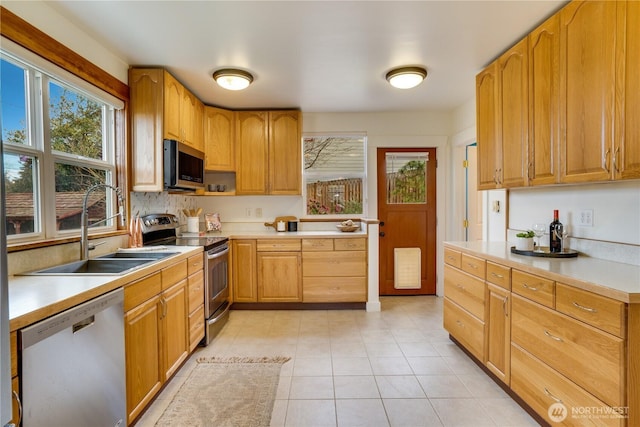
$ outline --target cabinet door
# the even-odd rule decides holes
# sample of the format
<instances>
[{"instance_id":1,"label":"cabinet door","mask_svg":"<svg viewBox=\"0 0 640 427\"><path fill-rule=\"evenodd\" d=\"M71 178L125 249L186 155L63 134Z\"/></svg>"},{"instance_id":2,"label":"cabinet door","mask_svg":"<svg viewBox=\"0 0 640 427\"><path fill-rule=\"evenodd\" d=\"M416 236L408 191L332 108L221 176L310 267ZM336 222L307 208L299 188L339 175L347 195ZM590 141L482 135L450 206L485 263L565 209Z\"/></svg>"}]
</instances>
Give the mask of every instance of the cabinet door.
<instances>
[{"instance_id":1,"label":"cabinet door","mask_svg":"<svg viewBox=\"0 0 640 427\"><path fill-rule=\"evenodd\" d=\"M187 296L187 280L182 280L162 293L162 318L164 362L164 380L170 378L188 356L188 316L187 309L188 305Z\"/></svg>"},{"instance_id":2,"label":"cabinet door","mask_svg":"<svg viewBox=\"0 0 640 427\"><path fill-rule=\"evenodd\" d=\"M232 279L233 293L232 297L234 302L257 302L257 283L256 260L256 240L232 240L231 259Z\"/></svg>"},{"instance_id":3,"label":"cabinet door","mask_svg":"<svg viewBox=\"0 0 640 427\"><path fill-rule=\"evenodd\" d=\"M236 194L266 194L268 189L267 184L268 175L267 171L268 163L268 112L256 112L244 111L237 113L236 141L238 149L236 155Z\"/></svg>"},{"instance_id":4,"label":"cabinet door","mask_svg":"<svg viewBox=\"0 0 640 427\"><path fill-rule=\"evenodd\" d=\"M301 159L301 116L299 111L269 111L269 194L280 195L301 195L301 172L302 168Z\"/></svg>"},{"instance_id":5,"label":"cabinet door","mask_svg":"<svg viewBox=\"0 0 640 427\"><path fill-rule=\"evenodd\" d=\"M560 181L566 183L606 180L611 179L614 111L616 2L600 1L575 1L566 5L560 12L561 25L560 30L561 55L560 70L561 174Z\"/></svg>"},{"instance_id":6,"label":"cabinet door","mask_svg":"<svg viewBox=\"0 0 640 427\"><path fill-rule=\"evenodd\" d=\"M616 115L615 145L613 157L613 162L614 175L616 179L640 178L640 121L637 117L640 113L640 63L640 2L636 1L617 2L618 10L617 35L616 45L617 49L616 62L617 66L616 75L617 88Z\"/></svg>"},{"instance_id":7,"label":"cabinet door","mask_svg":"<svg viewBox=\"0 0 640 427\"><path fill-rule=\"evenodd\" d=\"M193 122L195 138L193 147L198 150L204 152L204 105L199 99L195 98L194 123Z\"/></svg>"},{"instance_id":8,"label":"cabinet door","mask_svg":"<svg viewBox=\"0 0 640 427\"><path fill-rule=\"evenodd\" d=\"M487 334L488 338L487 347L487 357L486 366L499 378L505 383L509 385L510 369L510 308L511 304L510 299L510 292L492 284L488 284L488 317Z\"/></svg>"},{"instance_id":9,"label":"cabinet door","mask_svg":"<svg viewBox=\"0 0 640 427\"><path fill-rule=\"evenodd\" d=\"M181 99L180 116L180 124L182 139L184 143L194 148L199 149L196 139L196 112L198 100L192 93L185 88L183 88Z\"/></svg>"},{"instance_id":10,"label":"cabinet door","mask_svg":"<svg viewBox=\"0 0 640 427\"><path fill-rule=\"evenodd\" d=\"M232 111L207 106L204 113L205 169L217 171L235 171L235 152L234 148L235 142L235 113Z\"/></svg>"},{"instance_id":11,"label":"cabinet door","mask_svg":"<svg viewBox=\"0 0 640 427\"><path fill-rule=\"evenodd\" d=\"M560 25L559 14L555 14L536 29L529 34L529 138L528 169L529 185L537 185L552 184L557 182L559 173L558 154L559 147L558 96L559 87Z\"/></svg>"},{"instance_id":12,"label":"cabinet door","mask_svg":"<svg viewBox=\"0 0 640 427\"><path fill-rule=\"evenodd\" d=\"M497 123L498 117L497 62L494 62L483 71L476 76L476 85L477 119L476 119L478 154L478 189L482 190L498 188L498 172L499 152L499 127Z\"/></svg>"},{"instance_id":13,"label":"cabinet door","mask_svg":"<svg viewBox=\"0 0 640 427\"><path fill-rule=\"evenodd\" d=\"M168 72L164 71L164 114L163 118L164 130L164 138L181 141L183 140L183 136L181 128L181 106L183 102L183 86L172 76ZM162 149L159 153L163 153Z\"/></svg>"},{"instance_id":14,"label":"cabinet door","mask_svg":"<svg viewBox=\"0 0 640 427\"><path fill-rule=\"evenodd\" d=\"M133 191L152 191L157 192L163 190L163 148L162 144L163 140L163 70L159 69L141 69L131 68L129 72L130 104L131 116L131 178Z\"/></svg>"},{"instance_id":15,"label":"cabinet door","mask_svg":"<svg viewBox=\"0 0 640 427\"><path fill-rule=\"evenodd\" d=\"M521 187L525 185L527 179L526 174L528 142L528 40L526 37L501 56L498 61L499 73L499 104L498 108L500 129L499 150L501 152L498 176L499 182L502 187Z\"/></svg>"},{"instance_id":16,"label":"cabinet door","mask_svg":"<svg viewBox=\"0 0 640 427\"><path fill-rule=\"evenodd\" d=\"M257 255L258 279L258 301L263 302L291 302L302 301L302 285L301 256L300 252L259 252Z\"/></svg>"},{"instance_id":17,"label":"cabinet door","mask_svg":"<svg viewBox=\"0 0 640 427\"><path fill-rule=\"evenodd\" d=\"M163 370L161 364L161 333L159 325L161 312L160 307L160 296L158 295L125 313L126 380L126 394L128 421L128 425L137 417L160 389L163 382Z\"/></svg>"}]
</instances>

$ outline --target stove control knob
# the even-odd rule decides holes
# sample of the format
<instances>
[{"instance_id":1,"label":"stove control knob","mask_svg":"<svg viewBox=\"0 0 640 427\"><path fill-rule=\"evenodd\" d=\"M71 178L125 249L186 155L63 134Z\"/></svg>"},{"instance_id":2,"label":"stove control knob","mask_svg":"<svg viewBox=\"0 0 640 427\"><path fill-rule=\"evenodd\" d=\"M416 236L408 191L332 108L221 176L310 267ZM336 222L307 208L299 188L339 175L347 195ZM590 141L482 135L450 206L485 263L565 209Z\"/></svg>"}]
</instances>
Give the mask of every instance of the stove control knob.
<instances>
[{"instance_id":1,"label":"stove control knob","mask_svg":"<svg viewBox=\"0 0 640 427\"><path fill-rule=\"evenodd\" d=\"M145 220L144 222L147 227L149 227L151 224L150 220Z\"/></svg>"}]
</instances>

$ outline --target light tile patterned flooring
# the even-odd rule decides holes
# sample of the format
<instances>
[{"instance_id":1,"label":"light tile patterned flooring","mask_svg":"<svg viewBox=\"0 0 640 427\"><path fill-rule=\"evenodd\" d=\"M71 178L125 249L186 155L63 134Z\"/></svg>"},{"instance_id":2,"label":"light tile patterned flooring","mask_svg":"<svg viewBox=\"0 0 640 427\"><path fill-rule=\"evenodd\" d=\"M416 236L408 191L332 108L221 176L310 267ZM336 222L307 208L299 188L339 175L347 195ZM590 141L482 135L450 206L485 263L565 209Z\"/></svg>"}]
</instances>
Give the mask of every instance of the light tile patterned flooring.
<instances>
[{"instance_id":1,"label":"light tile patterned flooring","mask_svg":"<svg viewBox=\"0 0 640 427\"><path fill-rule=\"evenodd\" d=\"M382 311L368 313L363 310L305 311L232 311L229 322L210 346L199 348L176 375L136 425L145 427L154 425L200 356L260 356L283 355L292 357L283 367L271 421L272 426L289 427L337 426L341 427L362 426L370 427L383 426L411 427L428 426L538 426L536 422L474 364L448 337L442 326L442 298L430 296L381 297Z\"/></svg>"}]
</instances>

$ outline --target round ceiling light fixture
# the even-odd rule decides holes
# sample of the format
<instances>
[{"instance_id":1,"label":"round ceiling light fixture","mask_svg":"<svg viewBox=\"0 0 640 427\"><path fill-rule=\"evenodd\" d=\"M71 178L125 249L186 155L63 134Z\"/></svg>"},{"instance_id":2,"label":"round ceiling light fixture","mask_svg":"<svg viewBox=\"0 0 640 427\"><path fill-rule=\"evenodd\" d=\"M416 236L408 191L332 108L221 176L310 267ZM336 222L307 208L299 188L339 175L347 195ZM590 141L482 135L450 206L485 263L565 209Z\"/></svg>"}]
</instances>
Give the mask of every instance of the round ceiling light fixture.
<instances>
[{"instance_id":1,"label":"round ceiling light fixture","mask_svg":"<svg viewBox=\"0 0 640 427\"><path fill-rule=\"evenodd\" d=\"M227 68L225 69L221 69L213 73L213 78L219 86L225 89L232 90L242 90L248 87L253 80L253 76L248 72L237 69Z\"/></svg>"},{"instance_id":2,"label":"round ceiling light fixture","mask_svg":"<svg viewBox=\"0 0 640 427\"><path fill-rule=\"evenodd\" d=\"M427 74L426 68L412 66L410 67L402 67L391 70L386 75L386 80L393 86L400 89L407 89L412 88L418 85L426 78Z\"/></svg>"}]
</instances>

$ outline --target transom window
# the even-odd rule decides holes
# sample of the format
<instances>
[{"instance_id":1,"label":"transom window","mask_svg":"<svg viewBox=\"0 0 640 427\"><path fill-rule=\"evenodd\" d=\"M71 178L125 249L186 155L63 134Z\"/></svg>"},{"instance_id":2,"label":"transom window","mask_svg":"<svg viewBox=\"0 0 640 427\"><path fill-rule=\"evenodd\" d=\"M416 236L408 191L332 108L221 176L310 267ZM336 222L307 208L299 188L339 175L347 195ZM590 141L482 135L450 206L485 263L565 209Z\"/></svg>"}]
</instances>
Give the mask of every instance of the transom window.
<instances>
[{"instance_id":1,"label":"transom window","mask_svg":"<svg viewBox=\"0 0 640 427\"><path fill-rule=\"evenodd\" d=\"M0 100L2 131L4 178L8 240L33 240L58 237L78 232L84 194L89 187L98 183L115 185L116 170L115 161L115 111L123 107L120 101L34 55L15 47L5 50L5 40L0 54ZM104 190L91 193L88 206L90 224L112 215L116 206L115 194ZM114 221L107 221L104 229L116 228Z\"/></svg>"},{"instance_id":2,"label":"transom window","mask_svg":"<svg viewBox=\"0 0 640 427\"><path fill-rule=\"evenodd\" d=\"M356 217L366 215L366 135L304 135L303 143L304 168L303 172L306 215L332 215Z\"/></svg>"}]
</instances>

